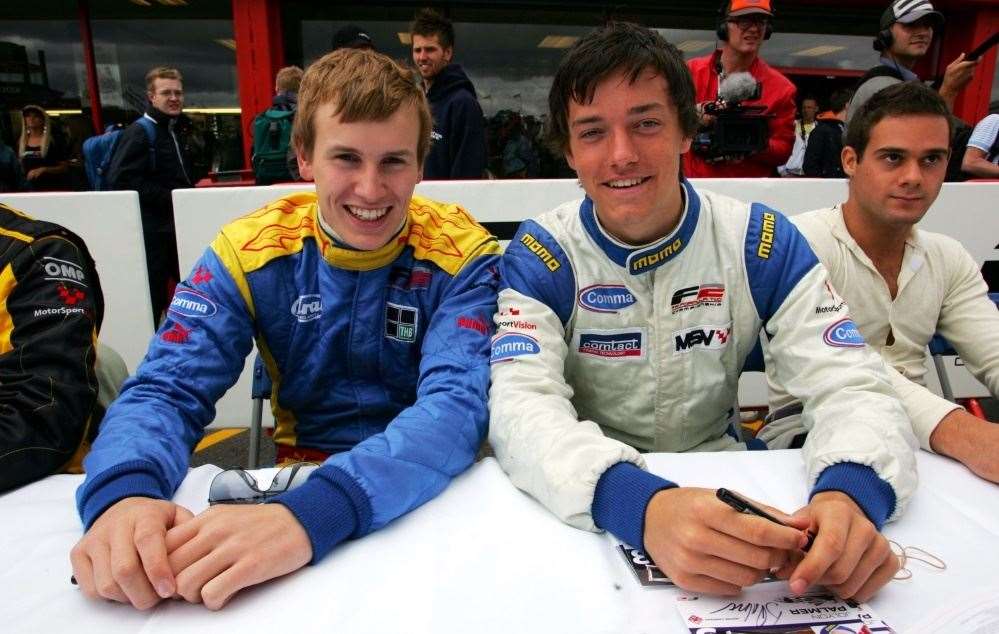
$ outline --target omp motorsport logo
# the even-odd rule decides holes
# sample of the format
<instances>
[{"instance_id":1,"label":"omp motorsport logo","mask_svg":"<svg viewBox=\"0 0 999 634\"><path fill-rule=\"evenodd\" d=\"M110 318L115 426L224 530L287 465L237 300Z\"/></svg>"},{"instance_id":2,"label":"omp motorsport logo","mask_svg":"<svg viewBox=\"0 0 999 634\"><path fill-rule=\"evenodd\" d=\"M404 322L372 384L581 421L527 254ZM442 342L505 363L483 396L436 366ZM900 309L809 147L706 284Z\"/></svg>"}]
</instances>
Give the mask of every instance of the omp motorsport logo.
<instances>
[{"instance_id":1,"label":"omp motorsport logo","mask_svg":"<svg viewBox=\"0 0 999 634\"><path fill-rule=\"evenodd\" d=\"M578 349L579 353L603 358L616 359L642 358L642 331L628 331L626 332L584 332L580 334Z\"/></svg>"},{"instance_id":2,"label":"omp motorsport logo","mask_svg":"<svg viewBox=\"0 0 999 634\"><path fill-rule=\"evenodd\" d=\"M323 308L322 303L322 297L318 294L306 294L298 297L292 304L290 308L290 312L299 322L303 323L319 319L322 315Z\"/></svg>"},{"instance_id":3,"label":"omp motorsport logo","mask_svg":"<svg viewBox=\"0 0 999 634\"><path fill-rule=\"evenodd\" d=\"M763 259L769 259L773 247L776 219L775 213L765 211L762 215L762 223L760 236L760 240L757 250L757 256Z\"/></svg>"},{"instance_id":4,"label":"omp motorsport logo","mask_svg":"<svg viewBox=\"0 0 999 634\"><path fill-rule=\"evenodd\" d=\"M540 345L538 341L532 337L519 333L505 333L493 339L492 344L490 360L490 364L508 361L520 356L538 354L540 351Z\"/></svg>"},{"instance_id":5,"label":"omp motorsport logo","mask_svg":"<svg viewBox=\"0 0 999 634\"><path fill-rule=\"evenodd\" d=\"M675 341L675 353L686 353L696 348L718 350L726 347L731 333L730 326L703 325L697 326L673 333Z\"/></svg>"},{"instance_id":6,"label":"omp motorsport logo","mask_svg":"<svg viewBox=\"0 0 999 634\"><path fill-rule=\"evenodd\" d=\"M178 290L175 294L173 299L169 307L169 311L181 315L191 317L208 317L216 314L217 310L216 304L207 297L191 290Z\"/></svg>"},{"instance_id":7,"label":"omp motorsport logo","mask_svg":"<svg viewBox=\"0 0 999 634\"><path fill-rule=\"evenodd\" d=\"M583 288L577 295L578 304L583 308L590 311L602 313L616 313L634 304L636 300L633 294L623 285L598 284Z\"/></svg>"},{"instance_id":8,"label":"omp motorsport logo","mask_svg":"<svg viewBox=\"0 0 999 634\"><path fill-rule=\"evenodd\" d=\"M539 258L551 272L555 272L561 267L561 263L548 249L529 233L525 233L521 238L521 242L525 247Z\"/></svg>"},{"instance_id":9,"label":"omp motorsport logo","mask_svg":"<svg viewBox=\"0 0 999 634\"><path fill-rule=\"evenodd\" d=\"M637 251L632 253L628 258L627 264L629 272L634 275L647 271L663 263L679 252L683 246L683 242L680 238L676 238L673 242L661 247L657 246L653 247L654 251Z\"/></svg>"},{"instance_id":10,"label":"omp motorsport logo","mask_svg":"<svg viewBox=\"0 0 999 634\"><path fill-rule=\"evenodd\" d=\"M87 311L83 308L68 308L64 306L63 307L53 308L46 308L36 309L33 313L33 317L49 316L58 315L65 316L73 314L82 314Z\"/></svg>"},{"instance_id":11,"label":"omp motorsport logo","mask_svg":"<svg viewBox=\"0 0 999 634\"><path fill-rule=\"evenodd\" d=\"M46 275L45 279L54 281L71 282L86 287L86 277L84 271L78 264L48 256L46 256L41 259L40 263Z\"/></svg>"},{"instance_id":12,"label":"omp motorsport logo","mask_svg":"<svg viewBox=\"0 0 999 634\"><path fill-rule=\"evenodd\" d=\"M699 306L718 306L722 304L724 296L724 285L716 284L705 284L678 289L671 297L671 311L674 315L679 312L690 310Z\"/></svg>"},{"instance_id":13,"label":"omp motorsport logo","mask_svg":"<svg viewBox=\"0 0 999 634\"><path fill-rule=\"evenodd\" d=\"M865 342L857 327L853 321L847 318L838 321L827 328L823 335L823 339L826 344L833 347L863 347Z\"/></svg>"}]
</instances>

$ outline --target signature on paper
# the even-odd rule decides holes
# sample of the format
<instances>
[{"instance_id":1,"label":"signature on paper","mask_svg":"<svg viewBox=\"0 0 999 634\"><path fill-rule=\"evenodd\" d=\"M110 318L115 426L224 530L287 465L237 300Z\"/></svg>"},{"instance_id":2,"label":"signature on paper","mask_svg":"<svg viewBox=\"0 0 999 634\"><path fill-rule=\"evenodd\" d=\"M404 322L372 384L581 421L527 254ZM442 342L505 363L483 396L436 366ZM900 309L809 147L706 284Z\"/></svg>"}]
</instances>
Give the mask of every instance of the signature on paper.
<instances>
[{"instance_id":1,"label":"signature on paper","mask_svg":"<svg viewBox=\"0 0 999 634\"><path fill-rule=\"evenodd\" d=\"M749 602L731 602L724 606L712 612L712 614L717 614L721 612L725 612L735 614L741 614L748 619L756 618L756 625L766 625L772 617L774 623L778 622L783 613L778 607L780 602L774 601L770 601L765 603Z\"/></svg>"}]
</instances>

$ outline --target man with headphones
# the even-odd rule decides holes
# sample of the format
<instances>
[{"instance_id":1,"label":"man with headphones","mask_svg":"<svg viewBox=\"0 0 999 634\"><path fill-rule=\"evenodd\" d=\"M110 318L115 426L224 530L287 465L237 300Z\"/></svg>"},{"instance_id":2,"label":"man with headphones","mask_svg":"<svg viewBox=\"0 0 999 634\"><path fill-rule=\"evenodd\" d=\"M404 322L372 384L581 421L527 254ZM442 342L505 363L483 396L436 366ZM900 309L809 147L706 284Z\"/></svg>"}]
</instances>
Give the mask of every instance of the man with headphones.
<instances>
[{"instance_id":1,"label":"man with headphones","mask_svg":"<svg viewBox=\"0 0 999 634\"><path fill-rule=\"evenodd\" d=\"M762 151L748 156L724 157L720 160L707 158L688 151L684 156L684 174L688 177L766 177L774 174L776 167L785 164L793 148L796 88L787 78L764 62L759 56L760 47L772 34L772 20L774 13L771 0L725 0L720 9L720 20L717 35L722 45L710 55L689 60L687 63L693 77L702 129L711 127L714 123L714 116L704 113L704 104L717 100L720 81L738 72L748 72L759 84L759 96L740 102L747 106L763 106L762 115L768 116L769 141Z\"/></svg>"},{"instance_id":2,"label":"man with headphones","mask_svg":"<svg viewBox=\"0 0 999 634\"><path fill-rule=\"evenodd\" d=\"M847 124L854 114L874 93L895 83L920 80L914 69L919 60L929 51L934 37L941 31L945 21L943 14L935 10L930 0L894 0L881 16L878 33L872 47L881 54L879 65L871 69L861 78L854 96L847 108ZM972 79L978 61L965 61L963 53L946 68L938 93L951 111L957 96Z\"/></svg>"}]
</instances>

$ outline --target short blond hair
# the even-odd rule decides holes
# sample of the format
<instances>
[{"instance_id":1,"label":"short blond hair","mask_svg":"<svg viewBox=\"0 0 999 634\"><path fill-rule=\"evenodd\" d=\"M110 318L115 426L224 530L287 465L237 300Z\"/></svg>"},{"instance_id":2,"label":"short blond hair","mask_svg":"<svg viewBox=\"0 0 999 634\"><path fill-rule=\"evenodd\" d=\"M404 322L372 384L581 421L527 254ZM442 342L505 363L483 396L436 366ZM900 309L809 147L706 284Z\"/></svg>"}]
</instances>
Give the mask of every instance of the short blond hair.
<instances>
[{"instance_id":1,"label":"short blond hair","mask_svg":"<svg viewBox=\"0 0 999 634\"><path fill-rule=\"evenodd\" d=\"M303 70L299 67L293 65L280 69L276 75L275 83L275 87L278 92L289 92L298 93L303 75Z\"/></svg>"},{"instance_id":2,"label":"short blond hair","mask_svg":"<svg viewBox=\"0 0 999 634\"><path fill-rule=\"evenodd\" d=\"M334 104L334 115L339 115L344 123L363 121L385 121L404 105L411 104L416 107L420 125L416 157L421 167L429 150L432 121L426 97L409 70L385 55L366 49L342 48L327 54L309 66L304 73L298 97L298 109L293 128L292 139L298 151L311 158L315 142L315 114L322 105L329 103Z\"/></svg>"},{"instance_id":3,"label":"short blond hair","mask_svg":"<svg viewBox=\"0 0 999 634\"><path fill-rule=\"evenodd\" d=\"M173 79L183 83L182 74L176 68L168 67L156 67L147 72L145 79L146 83L147 92L151 94L154 90L154 84L156 79Z\"/></svg>"}]
</instances>

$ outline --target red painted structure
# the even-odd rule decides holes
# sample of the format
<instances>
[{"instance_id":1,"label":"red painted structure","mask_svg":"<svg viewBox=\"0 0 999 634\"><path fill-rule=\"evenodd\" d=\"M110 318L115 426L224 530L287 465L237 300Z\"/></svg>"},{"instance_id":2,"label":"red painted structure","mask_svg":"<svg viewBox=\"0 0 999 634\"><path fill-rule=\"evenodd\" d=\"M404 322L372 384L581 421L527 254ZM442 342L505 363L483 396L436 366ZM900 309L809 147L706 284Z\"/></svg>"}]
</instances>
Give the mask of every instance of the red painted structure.
<instances>
[{"instance_id":1,"label":"red painted structure","mask_svg":"<svg viewBox=\"0 0 999 634\"><path fill-rule=\"evenodd\" d=\"M277 71L284 66L284 46L280 2L276 0L232 0L234 34L236 42L237 69L244 157L244 166L249 167L252 147L252 124L254 116L270 107L274 93L274 82Z\"/></svg>"}]
</instances>

